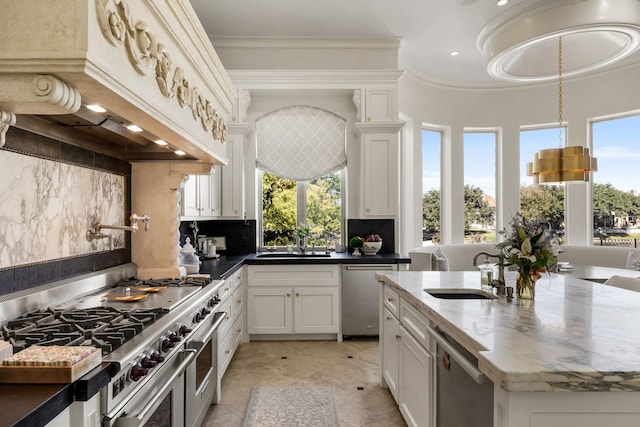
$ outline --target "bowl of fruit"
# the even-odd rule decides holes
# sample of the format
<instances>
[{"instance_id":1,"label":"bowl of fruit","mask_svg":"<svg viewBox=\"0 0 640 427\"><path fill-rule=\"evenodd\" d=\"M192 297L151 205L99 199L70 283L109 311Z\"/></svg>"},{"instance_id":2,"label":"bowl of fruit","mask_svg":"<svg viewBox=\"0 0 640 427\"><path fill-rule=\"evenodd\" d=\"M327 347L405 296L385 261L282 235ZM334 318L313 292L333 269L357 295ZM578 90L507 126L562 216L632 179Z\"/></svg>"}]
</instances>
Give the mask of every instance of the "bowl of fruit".
<instances>
[{"instance_id":1,"label":"bowl of fruit","mask_svg":"<svg viewBox=\"0 0 640 427\"><path fill-rule=\"evenodd\" d=\"M369 255L376 255L381 248L382 244L382 240L378 234L372 234L365 237L364 240L362 250L364 254Z\"/></svg>"}]
</instances>

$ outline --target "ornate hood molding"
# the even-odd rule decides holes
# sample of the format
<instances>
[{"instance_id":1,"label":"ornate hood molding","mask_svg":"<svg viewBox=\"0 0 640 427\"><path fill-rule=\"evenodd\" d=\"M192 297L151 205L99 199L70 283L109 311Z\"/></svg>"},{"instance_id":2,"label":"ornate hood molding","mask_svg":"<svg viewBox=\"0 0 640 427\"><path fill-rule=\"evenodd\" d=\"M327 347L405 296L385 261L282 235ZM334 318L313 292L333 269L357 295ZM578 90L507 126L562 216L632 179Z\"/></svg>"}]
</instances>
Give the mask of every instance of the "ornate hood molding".
<instances>
[{"instance_id":1,"label":"ornate hood molding","mask_svg":"<svg viewBox=\"0 0 640 427\"><path fill-rule=\"evenodd\" d=\"M226 164L226 152L223 145L227 130L226 119L236 98L235 90L188 0L61 0L53 2L46 0L0 0L2 14L13 18L0 29L3 41L0 45L0 112L0 136L14 121L11 115L25 115L48 115L47 119L68 129L74 126L74 119L63 120L65 115L74 114L88 121L85 105L99 104L108 111L86 123L78 121L84 128L107 125L110 130L126 138L125 125L135 124L145 131L120 144L124 159L134 159L158 159L163 149L162 159L167 160L178 149L185 151L188 158L210 163ZM166 140L172 151L152 143L158 139ZM38 29L27 33L26 28ZM63 116L58 120L53 114Z\"/></svg>"}]
</instances>

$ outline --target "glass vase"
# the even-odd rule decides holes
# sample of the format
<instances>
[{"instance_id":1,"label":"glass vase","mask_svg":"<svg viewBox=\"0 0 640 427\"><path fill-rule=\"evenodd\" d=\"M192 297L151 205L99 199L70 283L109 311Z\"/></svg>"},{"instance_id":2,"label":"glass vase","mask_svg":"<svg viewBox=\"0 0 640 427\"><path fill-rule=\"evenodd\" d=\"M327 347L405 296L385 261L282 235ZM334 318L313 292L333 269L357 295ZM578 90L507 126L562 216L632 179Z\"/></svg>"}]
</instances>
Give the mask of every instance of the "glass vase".
<instances>
[{"instance_id":1,"label":"glass vase","mask_svg":"<svg viewBox=\"0 0 640 427\"><path fill-rule=\"evenodd\" d=\"M298 236L298 246L299 250L301 253L305 253L307 246L307 242L308 236Z\"/></svg>"},{"instance_id":2,"label":"glass vase","mask_svg":"<svg viewBox=\"0 0 640 427\"><path fill-rule=\"evenodd\" d=\"M535 300L535 285L538 278L534 275L527 275L523 274L519 271L516 278L516 298L523 300Z\"/></svg>"}]
</instances>

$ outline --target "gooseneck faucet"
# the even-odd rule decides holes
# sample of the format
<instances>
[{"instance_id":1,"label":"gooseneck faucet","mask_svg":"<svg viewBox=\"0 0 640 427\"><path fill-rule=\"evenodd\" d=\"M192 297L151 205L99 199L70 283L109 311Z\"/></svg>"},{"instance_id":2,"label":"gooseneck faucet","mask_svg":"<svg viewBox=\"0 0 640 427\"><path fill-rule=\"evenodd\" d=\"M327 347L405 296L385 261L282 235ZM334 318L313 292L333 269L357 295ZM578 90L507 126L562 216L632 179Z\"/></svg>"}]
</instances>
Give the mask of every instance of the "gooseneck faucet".
<instances>
[{"instance_id":1,"label":"gooseneck faucet","mask_svg":"<svg viewBox=\"0 0 640 427\"><path fill-rule=\"evenodd\" d=\"M473 265L477 267L477 260L479 256L483 255L488 258L497 258L499 263L497 263L499 270L498 279L492 281L490 284L498 289L498 295L505 295L506 284L504 276L505 256L503 252L499 252L496 254L491 254L487 252L479 252L474 256L473 261Z\"/></svg>"},{"instance_id":2,"label":"gooseneck faucet","mask_svg":"<svg viewBox=\"0 0 640 427\"><path fill-rule=\"evenodd\" d=\"M127 226L121 225L105 225L97 222L92 225L93 229L87 230L86 235L86 239L90 242L97 239L108 238L109 242L110 250L113 250L113 234L106 234L102 232L102 229L108 229L123 230L133 232L135 232L139 230L138 222L142 220L145 224L144 229L148 232L150 225L150 217L147 215L140 216L134 213L131 214L130 219L131 225Z\"/></svg>"}]
</instances>

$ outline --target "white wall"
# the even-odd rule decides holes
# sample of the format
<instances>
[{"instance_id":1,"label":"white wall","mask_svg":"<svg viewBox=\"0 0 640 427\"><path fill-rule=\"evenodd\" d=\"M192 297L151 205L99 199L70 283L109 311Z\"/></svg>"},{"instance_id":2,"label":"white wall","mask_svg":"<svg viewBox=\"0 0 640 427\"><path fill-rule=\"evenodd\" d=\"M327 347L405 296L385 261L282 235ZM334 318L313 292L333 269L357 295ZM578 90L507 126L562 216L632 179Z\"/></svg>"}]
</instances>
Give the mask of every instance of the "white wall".
<instances>
[{"instance_id":1,"label":"white wall","mask_svg":"<svg viewBox=\"0 0 640 427\"><path fill-rule=\"evenodd\" d=\"M556 125L558 120L558 82L526 88L494 89L466 89L439 87L406 75L400 81L400 115L410 124L413 139L404 141L406 150L413 150L413 156L404 156L406 163L402 169L404 174L412 174L415 183L421 183L421 131L423 124L437 125L445 129L444 161L442 170L443 178L443 224L442 238L445 243L461 243L463 239L463 149L462 138L466 127L498 128L501 138L496 166L503 185L498 194L497 228L502 228L519 206L519 133L522 126L550 124ZM631 112L640 112L640 64L620 70L574 80L565 80L563 87L563 118L568 124L567 145L589 145L589 122L594 119ZM589 244L591 232L590 184L571 184L567 192L567 241L572 244ZM413 224L414 246L419 246L421 223L417 209L405 209L402 220ZM412 201L421 201L421 185L414 185Z\"/></svg>"}]
</instances>

